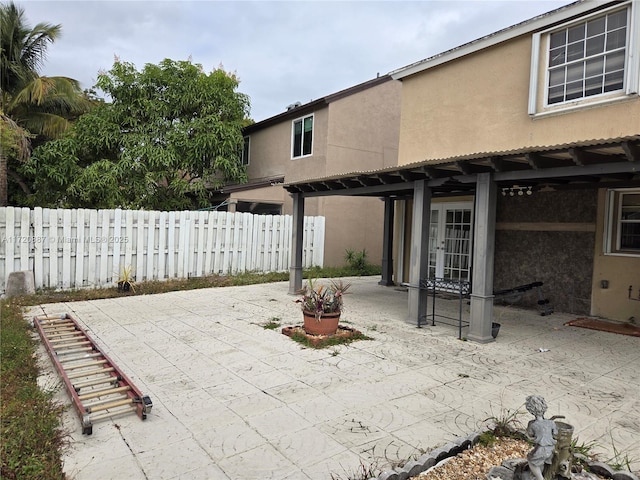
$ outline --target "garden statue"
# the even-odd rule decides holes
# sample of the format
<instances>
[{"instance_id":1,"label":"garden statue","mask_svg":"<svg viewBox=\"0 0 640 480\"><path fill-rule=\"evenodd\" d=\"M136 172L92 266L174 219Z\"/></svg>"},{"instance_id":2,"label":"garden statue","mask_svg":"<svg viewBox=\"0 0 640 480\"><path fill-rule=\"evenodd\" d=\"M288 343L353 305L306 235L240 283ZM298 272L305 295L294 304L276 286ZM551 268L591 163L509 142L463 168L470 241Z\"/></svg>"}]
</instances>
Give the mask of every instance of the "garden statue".
<instances>
[{"instance_id":1,"label":"garden statue","mask_svg":"<svg viewBox=\"0 0 640 480\"><path fill-rule=\"evenodd\" d=\"M550 419L545 419L544 415L547 409L547 404L543 397L536 395L526 397L525 408L536 418L528 423L526 433L534 443L534 448L527 454L527 463L521 466L528 467L528 472L517 467L514 477L515 480L549 480L559 478L571 478L571 463L572 457L570 449L573 426L554 420L563 416L555 416Z\"/></svg>"},{"instance_id":2,"label":"garden statue","mask_svg":"<svg viewBox=\"0 0 640 480\"><path fill-rule=\"evenodd\" d=\"M544 480L543 472L544 466L552 464L556 441L556 437L558 430L556 424L553 420L544 419L544 414L547 409L547 404L543 397L535 395L527 396L525 405L527 410L536 418L530 421L527 427L527 434L533 441L535 445L533 449L528 453L527 458L530 472L536 480Z\"/></svg>"}]
</instances>

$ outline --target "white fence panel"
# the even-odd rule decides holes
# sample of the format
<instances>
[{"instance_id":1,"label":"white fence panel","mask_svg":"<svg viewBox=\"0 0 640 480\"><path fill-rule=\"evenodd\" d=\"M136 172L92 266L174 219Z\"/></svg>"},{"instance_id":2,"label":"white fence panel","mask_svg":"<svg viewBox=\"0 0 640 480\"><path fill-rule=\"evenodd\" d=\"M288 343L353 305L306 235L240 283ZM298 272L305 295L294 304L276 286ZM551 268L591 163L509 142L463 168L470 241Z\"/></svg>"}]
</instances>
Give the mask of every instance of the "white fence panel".
<instances>
[{"instance_id":1,"label":"white fence panel","mask_svg":"<svg viewBox=\"0 0 640 480\"><path fill-rule=\"evenodd\" d=\"M63 209L0 207L0 292L4 292L7 279L12 271L33 270L36 288L70 289L114 285L123 269L130 268L136 281L160 280L217 274L231 274L249 271L287 271L290 267L292 216L270 216L239 213L194 211L168 212L123 210ZM324 217L305 217L303 267L322 266L324 258Z\"/></svg>"}]
</instances>

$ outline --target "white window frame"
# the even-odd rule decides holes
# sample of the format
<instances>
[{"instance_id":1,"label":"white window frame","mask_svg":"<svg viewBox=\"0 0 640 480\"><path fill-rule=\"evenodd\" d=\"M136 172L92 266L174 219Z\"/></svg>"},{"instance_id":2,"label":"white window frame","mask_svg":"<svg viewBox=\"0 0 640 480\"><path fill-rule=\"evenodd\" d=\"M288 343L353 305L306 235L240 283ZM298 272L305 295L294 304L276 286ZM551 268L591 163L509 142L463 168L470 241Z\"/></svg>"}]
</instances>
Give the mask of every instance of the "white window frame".
<instances>
[{"instance_id":1,"label":"white window frame","mask_svg":"<svg viewBox=\"0 0 640 480\"><path fill-rule=\"evenodd\" d=\"M528 114L533 117L559 113L625 100L632 95L637 95L640 90L640 56L637 51L640 47L640 7L637 1L626 1L554 27L534 34L532 38L532 46L529 97ZM548 105L548 93L549 71L548 67L549 41L550 35L558 30L562 30L617 11L627 8L627 31L623 89ZM544 71L543 79L544 85L539 85L540 71ZM542 109L538 108L541 92L542 94Z\"/></svg>"},{"instance_id":2,"label":"white window frame","mask_svg":"<svg viewBox=\"0 0 640 480\"><path fill-rule=\"evenodd\" d=\"M291 136L291 160L312 156L313 154L313 145L315 125L315 118L313 113L311 114L302 116L297 118L292 121ZM309 154L304 154L304 120L308 118L312 118L311 141L311 150ZM295 126L296 122L301 122L302 126L301 151L301 155L296 156L294 155L295 141Z\"/></svg>"},{"instance_id":3,"label":"white window frame","mask_svg":"<svg viewBox=\"0 0 640 480\"><path fill-rule=\"evenodd\" d=\"M620 250L621 220L621 208L625 194L640 194L640 189L636 188L626 188L624 189L611 189L607 191L605 214L603 245L603 251L604 255L635 257L640 257L640 251Z\"/></svg>"},{"instance_id":4,"label":"white window frame","mask_svg":"<svg viewBox=\"0 0 640 480\"><path fill-rule=\"evenodd\" d=\"M241 165L244 166L249 166L250 162L250 150L251 140L250 136L244 136L243 139L243 144L241 156ZM245 153L245 145L246 147L246 156Z\"/></svg>"}]
</instances>

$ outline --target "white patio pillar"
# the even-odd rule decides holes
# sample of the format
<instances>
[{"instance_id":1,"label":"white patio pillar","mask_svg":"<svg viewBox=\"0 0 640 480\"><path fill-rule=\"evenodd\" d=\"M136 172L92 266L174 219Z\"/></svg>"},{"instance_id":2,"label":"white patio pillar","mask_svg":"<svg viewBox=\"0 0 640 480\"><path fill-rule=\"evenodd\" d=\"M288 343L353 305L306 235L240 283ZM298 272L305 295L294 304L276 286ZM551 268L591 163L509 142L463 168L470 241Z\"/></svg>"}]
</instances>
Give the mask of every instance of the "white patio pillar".
<instances>
[{"instance_id":1,"label":"white patio pillar","mask_svg":"<svg viewBox=\"0 0 640 480\"><path fill-rule=\"evenodd\" d=\"M468 339L481 343L487 343L495 340L491 334L493 315L493 293L496 215L497 187L491 173L480 173L477 177L475 204L475 217L472 286L470 314L470 321Z\"/></svg>"},{"instance_id":2,"label":"white patio pillar","mask_svg":"<svg viewBox=\"0 0 640 480\"><path fill-rule=\"evenodd\" d=\"M428 276L428 253L430 222L431 202L432 193L425 180L419 180L414 183L413 209L410 253L409 282L411 286L408 293L408 302L409 322L415 322L419 327L421 319L425 318L427 307L427 292L418 288L421 280Z\"/></svg>"},{"instance_id":3,"label":"white patio pillar","mask_svg":"<svg viewBox=\"0 0 640 480\"><path fill-rule=\"evenodd\" d=\"M289 286L289 294L295 294L302 288L303 270L302 262L303 254L304 211L304 196L300 193L292 193L293 203L292 247Z\"/></svg>"}]
</instances>

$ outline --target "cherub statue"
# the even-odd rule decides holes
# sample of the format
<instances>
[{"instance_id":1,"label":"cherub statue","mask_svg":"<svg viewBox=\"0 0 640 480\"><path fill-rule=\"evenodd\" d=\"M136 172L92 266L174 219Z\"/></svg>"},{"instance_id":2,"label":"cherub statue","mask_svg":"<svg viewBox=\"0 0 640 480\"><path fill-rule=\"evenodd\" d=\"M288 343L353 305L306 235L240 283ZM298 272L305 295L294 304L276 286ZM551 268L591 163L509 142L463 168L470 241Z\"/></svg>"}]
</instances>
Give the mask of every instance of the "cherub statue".
<instances>
[{"instance_id":1,"label":"cherub statue","mask_svg":"<svg viewBox=\"0 0 640 480\"><path fill-rule=\"evenodd\" d=\"M530 472L536 480L544 480L543 471L545 465L552 463L558 430L555 422L544 418L544 414L547 409L547 404L543 397L535 395L526 397L525 408L536 418L528 423L527 430L527 434L535 444L534 448L528 453L527 458Z\"/></svg>"}]
</instances>

